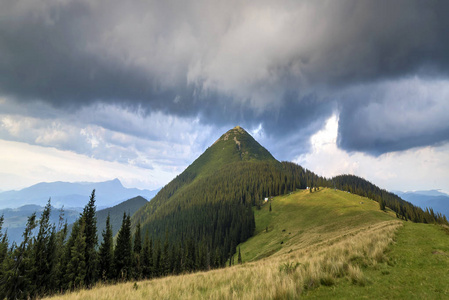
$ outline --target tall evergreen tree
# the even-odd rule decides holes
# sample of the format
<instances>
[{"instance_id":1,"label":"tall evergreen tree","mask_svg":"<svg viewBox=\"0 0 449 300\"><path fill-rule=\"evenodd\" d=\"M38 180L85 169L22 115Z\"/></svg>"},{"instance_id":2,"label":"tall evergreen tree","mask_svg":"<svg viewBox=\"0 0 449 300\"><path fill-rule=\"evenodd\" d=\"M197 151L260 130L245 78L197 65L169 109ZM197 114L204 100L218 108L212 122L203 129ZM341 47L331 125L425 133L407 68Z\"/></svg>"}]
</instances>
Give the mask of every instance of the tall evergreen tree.
<instances>
[{"instance_id":1,"label":"tall evergreen tree","mask_svg":"<svg viewBox=\"0 0 449 300\"><path fill-rule=\"evenodd\" d=\"M3 262L7 260L6 259L8 254L8 244L7 233L2 233L3 224L4 220L4 215L0 216L0 299L2 299L6 297L5 293L4 292L5 289L3 285L4 284L3 280L5 279L4 274L6 272L6 268L4 267Z\"/></svg>"},{"instance_id":2,"label":"tall evergreen tree","mask_svg":"<svg viewBox=\"0 0 449 300\"><path fill-rule=\"evenodd\" d=\"M103 280L111 280L113 277L113 240L112 227L110 223L110 215L108 214L106 221L106 226L102 234L103 239L99 251L99 274Z\"/></svg>"},{"instance_id":3,"label":"tall evergreen tree","mask_svg":"<svg viewBox=\"0 0 449 300\"><path fill-rule=\"evenodd\" d=\"M383 211L386 209L385 202L381 197L379 200L379 206L380 210L384 210Z\"/></svg>"},{"instance_id":4,"label":"tall evergreen tree","mask_svg":"<svg viewBox=\"0 0 449 300\"><path fill-rule=\"evenodd\" d=\"M21 244L12 251L11 255L7 257L3 263L3 267L5 271L0 281L1 282L0 291L0 298L15 299L25 299L30 297L31 289L30 291L31 281L29 276L32 265L32 249L33 245L32 232L36 226L36 215L34 212L28 219L23 235L23 240Z\"/></svg>"},{"instance_id":5,"label":"tall evergreen tree","mask_svg":"<svg viewBox=\"0 0 449 300\"><path fill-rule=\"evenodd\" d=\"M85 228L84 226L85 245L86 245L84 254L85 258L86 268L86 272L84 280L87 287L90 287L96 282L98 274L97 273L97 267L98 259L96 250L98 241L97 233L96 218L95 193L95 188L91 194L90 199L88 203L84 208L82 215L84 222Z\"/></svg>"},{"instance_id":6,"label":"tall evergreen tree","mask_svg":"<svg viewBox=\"0 0 449 300\"><path fill-rule=\"evenodd\" d=\"M66 276L67 284L69 289L81 288L81 287L85 286L85 279L87 270L85 254L86 244L85 227L84 218L80 218L78 224L72 228L73 243L68 243L71 245L70 252L70 259L67 265Z\"/></svg>"},{"instance_id":7,"label":"tall evergreen tree","mask_svg":"<svg viewBox=\"0 0 449 300\"><path fill-rule=\"evenodd\" d=\"M131 231L131 227L130 216L124 213L121 227L117 237L116 246L114 252L114 262L115 274L116 278L123 280L127 280L131 278L132 274L132 252Z\"/></svg>"},{"instance_id":8,"label":"tall evergreen tree","mask_svg":"<svg viewBox=\"0 0 449 300\"><path fill-rule=\"evenodd\" d=\"M63 281L62 277L63 271L63 263L65 243L66 238L67 234L67 220L63 226L62 221L63 212L61 209L60 216L60 224L58 225L58 229L54 235L55 242L54 261L53 269L51 273L51 277L50 284L52 286L52 290L59 293L62 289L62 285Z\"/></svg>"},{"instance_id":9,"label":"tall evergreen tree","mask_svg":"<svg viewBox=\"0 0 449 300\"><path fill-rule=\"evenodd\" d=\"M149 234L147 230L146 232L144 241L144 245L142 249L142 255L141 253L142 261L142 274L144 278L151 278L152 276L153 259L152 242L149 238Z\"/></svg>"},{"instance_id":10,"label":"tall evergreen tree","mask_svg":"<svg viewBox=\"0 0 449 300\"><path fill-rule=\"evenodd\" d=\"M31 269L30 276L32 282L31 286L33 290L33 294L36 296L41 295L41 296L50 291L51 287L51 272L53 271L53 267L55 263L55 255L55 228L51 226L50 222L51 206L51 200L49 199L42 213L39 223L39 230L33 248L33 268Z\"/></svg>"},{"instance_id":11,"label":"tall evergreen tree","mask_svg":"<svg viewBox=\"0 0 449 300\"><path fill-rule=\"evenodd\" d=\"M171 260L168 241L169 240L165 239L162 251L161 258L161 265L160 267L162 276L166 276L171 273Z\"/></svg>"},{"instance_id":12,"label":"tall evergreen tree","mask_svg":"<svg viewBox=\"0 0 449 300\"><path fill-rule=\"evenodd\" d=\"M139 280L142 276L142 270L141 253L142 249L141 236L141 226L139 222L136 227L134 235L133 252L134 277Z\"/></svg>"},{"instance_id":13,"label":"tall evergreen tree","mask_svg":"<svg viewBox=\"0 0 449 300\"><path fill-rule=\"evenodd\" d=\"M2 233L2 229L4 221L4 215L0 216L0 277L1 279L2 270L1 265L2 267L2 263L6 256L8 251L8 242L7 233Z\"/></svg>"}]
</instances>

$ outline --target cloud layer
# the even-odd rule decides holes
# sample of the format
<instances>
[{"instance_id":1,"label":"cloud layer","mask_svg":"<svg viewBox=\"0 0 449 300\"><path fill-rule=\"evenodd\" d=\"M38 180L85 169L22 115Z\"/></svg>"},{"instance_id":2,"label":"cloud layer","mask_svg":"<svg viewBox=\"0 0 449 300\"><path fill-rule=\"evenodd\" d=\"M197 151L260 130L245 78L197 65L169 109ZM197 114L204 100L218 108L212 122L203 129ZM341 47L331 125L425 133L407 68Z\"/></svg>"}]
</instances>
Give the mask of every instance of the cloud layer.
<instances>
[{"instance_id":1,"label":"cloud layer","mask_svg":"<svg viewBox=\"0 0 449 300\"><path fill-rule=\"evenodd\" d=\"M289 160L311 151L310 137L322 128L326 120L334 114L339 116L337 146L346 151L359 151L373 156L420 147L440 145L449 141L448 103L449 89L449 2L420 0L376 1L343 0L339 1L186 1L26 0L20 1L6 0L0 3L0 138L71 151L91 157L120 162L151 169L156 166L185 166L225 130L240 125L253 132L258 128L261 142L280 159Z\"/></svg>"}]
</instances>

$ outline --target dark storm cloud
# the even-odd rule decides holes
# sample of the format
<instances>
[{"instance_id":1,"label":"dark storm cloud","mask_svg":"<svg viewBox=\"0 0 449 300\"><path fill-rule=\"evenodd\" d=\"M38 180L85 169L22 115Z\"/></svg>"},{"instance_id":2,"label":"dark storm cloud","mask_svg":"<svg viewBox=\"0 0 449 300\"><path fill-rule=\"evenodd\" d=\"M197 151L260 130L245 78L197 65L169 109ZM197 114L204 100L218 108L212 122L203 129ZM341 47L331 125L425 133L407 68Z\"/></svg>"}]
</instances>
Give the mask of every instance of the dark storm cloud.
<instances>
[{"instance_id":1,"label":"dark storm cloud","mask_svg":"<svg viewBox=\"0 0 449 300\"><path fill-rule=\"evenodd\" d=\"M416 132L405 122L389 119L389 128L378 128L368 121L372 103L381 103L384 113L388 108L387 102L394 101L395 92L379 93L379 98L363 96L370 93L370 82L394 82L415 74L429 78L447 78L449 67L449 3L445 1L311 1L248 2L224 1L212 4L207 1L28 1L7 1L0 2L0 93L25 104L38 100L68 111L97 103L116 104L131 110L141 109L147 114L159 112L169 115L193 118L199 117L201 123L222 127L240 124L248 128L254 128L261 124L268 137L297 136L289 146L284 147L286 157L306 151L308 139L335 110L337 101L340 114L339 146L343 148L377 154L423 145L429 145L448 140L446 121L440 126L430 126L434 111L428 111L429 120L416 123L426 129ZM103 119L99 124L117 131L126 131L117 123ZM443 106L441 98L433 106ZM352 86L367 87L353 91ZM397 136L390 136L392 126Z\"/></svg>"},{"instance_id":2,"label":"dark storm cloud","mask_svg":"<svg viewBox=\"0 0 449 300\"><path fill-rule=\"evenodd\" d=\"M390 83L377 83L353 89L345 95L345 100L340 102L339 136L338 141L339 147L351 151L363 151L376 156L387 152L404 150L415 147L430 145L436 145L445 141L449 141L449 123L448 119L449 105L449 85L447 80L435 80L428 81L417 78L409 78Z\"/></svg>"}]
</instances>

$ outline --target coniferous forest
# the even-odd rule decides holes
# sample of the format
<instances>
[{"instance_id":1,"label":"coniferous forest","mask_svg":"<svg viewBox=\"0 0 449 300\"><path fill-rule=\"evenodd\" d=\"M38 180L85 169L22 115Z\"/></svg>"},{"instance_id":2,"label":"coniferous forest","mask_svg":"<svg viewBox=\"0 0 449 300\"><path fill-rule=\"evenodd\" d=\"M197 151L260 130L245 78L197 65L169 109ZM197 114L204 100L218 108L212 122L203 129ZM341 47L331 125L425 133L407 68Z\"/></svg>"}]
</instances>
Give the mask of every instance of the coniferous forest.
<instances>
[{"instance_id":1,"label":"coniferous forest","mask_svg":"<svg viewBox=\"0 0 449 300\"><path fill-rule=\"evenodd\" d=\"M190 195L198 201L187 201L173 212L143 226L139 223L132 227L130 215L124 213L121 227L114 241L109 216L101 234L102 242L98 244L95 198L95 190L91 193L90 200L68 234L68 226L61 214L59 224L49 224L51 206L50 199L41 216L31 215L23 235L24 239L20 245L8 244L7 232L3 232L0 226L0 298L15 299L26 299L70 291L79 288L88 288L99 282L115 282L151 278L223 267L227 264L234 264L231 258L236 252L237 245L253 235L255 226L253 209L257 209L265 196L283 194L306 186L308 182L324 180L295 164L283 163L278 165L268 164L248 163L237 166L230 165L228 169L216 178L204 178L207 188L202 194L192 190ZM246 175L238 177L232 176L236 172ZM226 197L235 201L223 201Z\"/></svg>"}]
</instances>

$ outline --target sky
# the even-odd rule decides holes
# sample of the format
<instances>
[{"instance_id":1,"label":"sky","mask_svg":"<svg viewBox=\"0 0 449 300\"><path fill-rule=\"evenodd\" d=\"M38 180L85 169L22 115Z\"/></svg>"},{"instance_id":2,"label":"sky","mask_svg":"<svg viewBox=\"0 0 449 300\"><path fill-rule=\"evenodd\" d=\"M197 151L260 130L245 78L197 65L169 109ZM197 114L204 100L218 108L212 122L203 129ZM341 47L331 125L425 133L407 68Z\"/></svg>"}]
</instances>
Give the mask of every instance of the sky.
<instances>
[{"instance_id":1,"label":"sky","mask_svg":"<svg viewBox=\"0 0 449 300\"><path fill-rule=\"evenodd\" d=\"M385 1L335 0L323 1L202 1L32 0L5 0L0 2L0 190L18 189L43 181L101 181L119 178L125 186L152 189L163 186L180 173L227 130L240 124L279 160L293 161L323 176L354 173L385 189L404 191L438 189L449 192L449 6L449 2L409 0Z\"/></svg>"}]
</instances>

